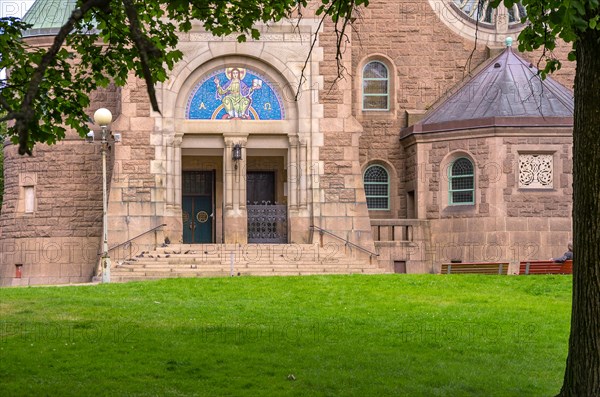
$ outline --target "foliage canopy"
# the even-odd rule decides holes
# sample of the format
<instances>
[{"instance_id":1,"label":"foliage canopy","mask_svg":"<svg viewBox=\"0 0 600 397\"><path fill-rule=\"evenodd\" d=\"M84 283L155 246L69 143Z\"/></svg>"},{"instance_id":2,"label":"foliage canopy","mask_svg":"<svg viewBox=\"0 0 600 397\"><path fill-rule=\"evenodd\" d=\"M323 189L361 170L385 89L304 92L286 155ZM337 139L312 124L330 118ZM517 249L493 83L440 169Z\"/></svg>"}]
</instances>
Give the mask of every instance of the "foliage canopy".
<instances>
[{"instance_id":1,"label":"foliage canopy","mask_svg":"<svg viewBox=\"0 0 600 397\"><path fill-rule=\"evenodd\" d=\"M515 4L520 2L527 10L527 15L520 21L526 25L518 37L520 51L531 51L543 48L543 56L547 62L544 69L540 72L543 77L561 68L561 62L551 55L559 40L572 44L572 50L569 54L568 60L574 61L576 57L577 42L583 37L584 33L590 30L600 30L600 23L599 0L492 0L491 5L497 8L502 2L509 10Z\"/></svg>"},{"instance_id":2,"label":"foliage canopy","mask_svg":"<svg viewBox=\"0 0 600 397\"><path fill-rule=\"evenodd\" d=\"M7 79L0 82L0 109L7 114L1 120L11 120L15 123L9 128L8 135L19 147L19 154L30 153L36 142L52 144L65 137L66 127L72 128L84 136L89 130L86 109L90 104L89 93L100 87L106 87L112 80L118 87L125 84L131 70L137 77L145 79L153 110L160 111L154 90L154 84L167 80L168 72L183 55L177 48L178 33L190 31L195 24L200 23L207 30L218 36L237 34L238 41L260 38L260 32L256 24L275 22L292 17L297 21L308 4L308 0L279 0L275 1L257 0L232 1L210 0L121 0L79 0L68 20L61 28L50 48L32 48L21 37L30 26L15 18L0 18L0 46L2 54L0 68L10 69ZM331 18L335 24L339 43L344 39L344 30L356 6L368 5L368 0L323 0L316 5L314 13L322 18Z\"/></svg>"}]
</instances>

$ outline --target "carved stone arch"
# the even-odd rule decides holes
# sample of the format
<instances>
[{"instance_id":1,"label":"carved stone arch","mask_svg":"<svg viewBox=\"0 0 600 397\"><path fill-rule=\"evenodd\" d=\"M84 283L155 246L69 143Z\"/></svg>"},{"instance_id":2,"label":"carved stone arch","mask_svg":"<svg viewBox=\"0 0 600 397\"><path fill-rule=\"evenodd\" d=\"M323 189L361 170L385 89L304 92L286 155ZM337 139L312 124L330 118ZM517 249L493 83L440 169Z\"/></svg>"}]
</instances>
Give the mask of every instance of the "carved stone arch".
<instances>
[{"instance_id":1,"label":"carved stone arch","mask_svg":"<svg viewBox=\"0 0 600 397\"><path fill-rule=\"evenodd\" d=\"M286 116L284 121L285 127L285 132L289 134L297 134L299 113L298 103L294 101L294 87L288 70L281 70L268 63L250 56L235 54L214 58L207 59L202 62L197 58L192 61L170 82L168 90L165 86L166 94L175 97L171 99L171 106L165 106L164 117L172 117L176 128L180 129L182 123L185 119L185 113L188 99L197 85L204 77L217 70L226 68L232 65L255 70L268 78L271 84L281 97ZM282 125L277 127L281 129Z\"/></svg>"},{"instance_id":2,"label":"carved stone arch","mask_svg":"<svg viewBox=\"0 0 600 397\"><path fill-rule=\"evenodd\" d=\"M259 165L270 161L276 180L273 200L286 203L288 217L306 216L309 203L307 168L311 135L314 123L302 122L311 115L312 106L308 101L294 101L293 74L282 62L268 62L269 56L260 59L255 56L237 52L215 57L203 53L178 69L178 73L163 88L163 98L168 98L162 120L163 126L162 133L167 163L167 201L173 204L173 217L178 217L183 204L181 183L183 172L192 168L212 167L215 183L212 197L216 210L214 236L221 236L225 243L245 243L249 237L252 223L247 203L248 193L246 182L247 172L271 172L271 168L265 171ZM216 87L227 88L223 83L231 83L236 68L239 76L238 95L251 100L240 106L235 97L230 97L229 105L225 103L226 94ZM287 231L292 242L300 232L306 234L306 226L299 232L299 222L294 222ZM266 93L270 99L276 99L280 117L266 117L276 102L263 100ZM169 136L180 137L180 147L169 147ZM233 148L239 145L240 158L232 158ZM262 112L255 106L271 104ZM198 110L200 105L206 105L206 110ZM214 77L220 79L219 86L214 81Z\"/></svg>"}]
</instances>

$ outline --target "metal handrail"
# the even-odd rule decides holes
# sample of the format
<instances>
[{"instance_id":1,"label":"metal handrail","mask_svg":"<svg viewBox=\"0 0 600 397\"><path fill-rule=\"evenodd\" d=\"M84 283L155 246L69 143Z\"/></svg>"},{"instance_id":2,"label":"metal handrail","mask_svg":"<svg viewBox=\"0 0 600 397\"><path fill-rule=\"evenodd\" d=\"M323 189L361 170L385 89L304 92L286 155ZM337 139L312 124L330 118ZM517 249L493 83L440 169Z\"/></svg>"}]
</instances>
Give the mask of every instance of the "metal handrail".
<instances>
[{"instance_id":1,"label":"metal handrail","mask_svg":"<svg viewBox=\"0 0 600 397\"><path fill-rule=\"evenodd\" d=\"M318 229L321 235L325 233L332 236L345 242L346 245L349 245L369 254L371 256L379 256L379 254L377 253L372 252L369 250L354 243L353 243L346 239L320 227L311 224L310 228L314 229Z\"/></svg>"},{"instance_id":2,"label":"metal handrail","mask_svg":"<svg viewBox=\"0 0 600 397\"><path fill-rule=\"evenodd\" d=\"M157 229L168 225L166 224L162 224L157 226L156 226L126 241L109 248L108 251L109 252L115 249L125 245L138 238ZM103 254L102 253L98 253L98 256Z\"/></svg>"}]
</instances>

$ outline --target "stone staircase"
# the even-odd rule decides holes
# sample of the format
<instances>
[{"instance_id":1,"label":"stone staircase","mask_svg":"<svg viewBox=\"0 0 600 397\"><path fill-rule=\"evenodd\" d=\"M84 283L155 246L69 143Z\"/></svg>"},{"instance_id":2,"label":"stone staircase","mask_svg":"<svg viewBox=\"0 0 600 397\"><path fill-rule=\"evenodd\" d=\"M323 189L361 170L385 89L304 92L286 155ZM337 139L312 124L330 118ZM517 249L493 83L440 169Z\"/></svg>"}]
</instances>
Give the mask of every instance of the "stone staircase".
<instances>
[{"instance_id":1,"label":"stone staircase","mask_svg":"<svg viewBox=\"0 0 600 397\"><path fill-rule=\"evenodd\" d=\"M172 244L150 252L145 252L133 258L122 261L114 262L111 271L111 282L123 282L173 277L218 277L241 276L279 276L329 274L381 274L386 272L378 266L376 257L371 259L366 255L360 255L360 258L354 258L344 245L326 244L322 247L318 244L198 244L194 245L182 244Z\"/></svg>"}]
</instances>

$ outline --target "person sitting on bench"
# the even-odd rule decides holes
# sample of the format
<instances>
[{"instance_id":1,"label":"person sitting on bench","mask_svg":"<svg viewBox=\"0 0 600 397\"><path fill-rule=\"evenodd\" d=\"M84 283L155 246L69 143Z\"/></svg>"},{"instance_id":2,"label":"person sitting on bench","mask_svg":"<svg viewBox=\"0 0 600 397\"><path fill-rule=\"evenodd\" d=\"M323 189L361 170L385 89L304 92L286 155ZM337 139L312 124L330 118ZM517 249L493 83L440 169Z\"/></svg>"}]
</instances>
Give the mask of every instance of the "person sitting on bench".
<instances>
[{"instance_id":1,"label":"person sitting on bench","mask_svg":"<svg viewBox=\"0 0 600 397\"><path fill-rule=\"evenodd\" d=\"M573 260L573 245L570 241L568 244L568 251L564 253L564 255L558 258L550 258L551 261L558 263L563 263L568 260Z\"/></svg>"}]
</instances>

